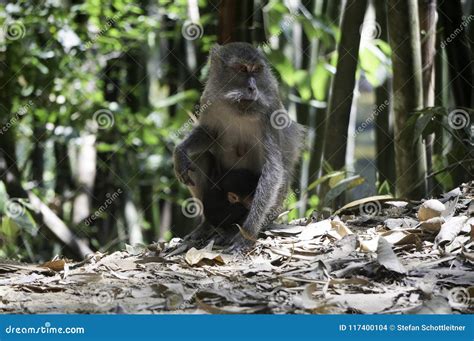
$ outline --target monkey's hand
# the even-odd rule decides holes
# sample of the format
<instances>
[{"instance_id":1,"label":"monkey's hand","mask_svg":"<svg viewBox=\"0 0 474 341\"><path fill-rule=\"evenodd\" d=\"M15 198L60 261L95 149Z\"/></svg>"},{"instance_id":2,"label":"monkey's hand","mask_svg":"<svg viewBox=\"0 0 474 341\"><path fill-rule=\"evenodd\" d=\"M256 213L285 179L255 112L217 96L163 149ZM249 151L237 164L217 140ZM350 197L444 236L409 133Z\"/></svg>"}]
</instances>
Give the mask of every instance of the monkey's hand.
<instances>
[{"instance_id":1,"label":"monkey's hand","mask_svg":"<svg viewBox=\"0 0 474 341\"><path fill-rule=\"evenodd\" d=\"M174 155L174 167L175 173L179 181L186 185L191 186L195 185L189 174L190 171L195 171L193 164L186 152L179 148L176 148Z\"/></svg>"}]
</instances>

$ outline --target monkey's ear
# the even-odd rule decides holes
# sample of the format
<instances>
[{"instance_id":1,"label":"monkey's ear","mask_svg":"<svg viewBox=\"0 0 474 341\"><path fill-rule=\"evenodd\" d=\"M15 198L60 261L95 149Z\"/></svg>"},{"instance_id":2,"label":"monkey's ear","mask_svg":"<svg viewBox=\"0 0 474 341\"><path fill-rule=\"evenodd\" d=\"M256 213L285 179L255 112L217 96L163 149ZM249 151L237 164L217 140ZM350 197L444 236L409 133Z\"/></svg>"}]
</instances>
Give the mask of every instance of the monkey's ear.
<instances>
[{"instance_id":1,"label":"monkey's ear","mask_svg":"<svg viewBox=\"0 0 474 341\"><path fill-rule=\"evenodd\" d=\"M221 47L222 46L217 43L216 43L211 47L210 54L212 56L213 56L217 55Z\"/></svg>"},{"instance_id":2,"label":"monkey's ear","mask_svg":"<svg viewBox=\"0 0 474 341\"><path fill-rule=\"evenodd\" d=\"M213 62L217 61L219 58L219 53L222 46L217 43L211 47L210 54L210 61Z\"/></svg>"},{"instance_id":3,"label":"monkey's ear","mask_svg":"<svg viewBox=\"0 0 474 341\"><path fill-rule=\"evenodd\" d=\"M232 204L234 204L240 202L240 198L239 197L236 193L232 192L228 192L227 195L227 200Z\"/></svg>"}]
</instances>

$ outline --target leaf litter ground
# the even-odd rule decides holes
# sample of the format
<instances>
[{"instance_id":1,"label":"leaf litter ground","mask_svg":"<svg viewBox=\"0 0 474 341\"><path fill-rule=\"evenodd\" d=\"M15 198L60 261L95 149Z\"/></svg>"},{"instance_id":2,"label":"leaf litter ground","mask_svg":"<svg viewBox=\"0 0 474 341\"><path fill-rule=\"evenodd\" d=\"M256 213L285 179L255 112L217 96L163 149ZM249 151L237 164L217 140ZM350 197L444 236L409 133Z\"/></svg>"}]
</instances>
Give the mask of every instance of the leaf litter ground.
<instances>
[{"instance_id":1,"label":"leaf litter ground","mask_svg":"<svg viewBox=\"0 0 474 341\"><path fill-rule=\"evenodd\" d=\"M385 196L366 198L347 205L337 212L337 216L322 220L308 219L262 233L253 250L243 257L224 254L211 243L203 249L191 249L185 254L168 257L163 256L163 250L178 242L174 240L168 244L158 243L147 246L129 246L126 250L109 254L96 253L79 262L58 259L39 265L0 260L0 311L4 313L174 313L200 314L256 313L291 314L362 313L369 314L474 313L474 181L443 195L435 202L414 202L396 201Z\"/></svg>"}]
</instances>

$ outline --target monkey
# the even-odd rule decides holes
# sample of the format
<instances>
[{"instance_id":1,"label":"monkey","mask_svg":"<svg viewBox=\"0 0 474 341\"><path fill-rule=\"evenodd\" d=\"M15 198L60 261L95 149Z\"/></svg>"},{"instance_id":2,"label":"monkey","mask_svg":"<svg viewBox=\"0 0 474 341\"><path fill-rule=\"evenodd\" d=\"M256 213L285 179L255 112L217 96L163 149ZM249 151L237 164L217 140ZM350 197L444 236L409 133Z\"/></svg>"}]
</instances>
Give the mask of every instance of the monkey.
<instances>
[{"instance_id":1,"label":"monkey","mask_svg":"<svg viewBox=\"0 0 474 341\"><path fill-rule=\"evenodd\" d=\"M237 42L212 47L209 58L210 62L208 78L200 100L203 109L200 115L198 124L185 139L174 148L174 169L178 180L187 186L194 197L202 201L204 192L213 185L209 175L215 162L220 169L245 169L260 175L249 211L239 231L233 238L227 252L242 252L252 246L262 228L269 226L278 215L292 180L292 176L302 148L305 134L305 128L289 118L280 99L278 82L272 72L270 64L261 51L247 43ZM209 224L205 219L192 233L184 239L192 240L208 233Z\"/></svg>"},{"instance_id":2,"label":"monkey","mask_svg":"<svg viewBox=\"0 0 474 341\"><path fill-rule=\"evenodd\" d=\"M259 175L252 172L246 169L237 169L224 172L223 176L219 175L220 179L217 179L216 185L209 186L204 192L203 199L203 209L204 217L215 227L220 227L229 228L235 224L242 225L250 209L255 191L258 183Z\"/></svg>"}]
</instances>

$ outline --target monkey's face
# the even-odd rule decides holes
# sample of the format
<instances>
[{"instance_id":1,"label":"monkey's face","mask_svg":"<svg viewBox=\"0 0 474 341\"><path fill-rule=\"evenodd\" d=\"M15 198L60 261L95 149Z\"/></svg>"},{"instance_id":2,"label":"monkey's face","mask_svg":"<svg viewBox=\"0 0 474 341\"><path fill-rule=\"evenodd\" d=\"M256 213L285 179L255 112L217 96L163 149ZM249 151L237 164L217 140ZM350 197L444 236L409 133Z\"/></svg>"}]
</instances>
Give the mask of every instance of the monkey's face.
<instances>
[{"instance_id":1,"label":"monkey's face","mask_svg":"<svg viewBox=\"0 0 474 341\"><path fill-rule=\"evenodd\" d=\"M210 80L217 83L217 94L220 99L237 107L239 114L252 114L265 112L269 106L272 99L277 91L274 78L270 71L265 57L256 49L249 44L241 43L234 43L218 47L212 52L211 61Z\"/></svg>"},{"instance_id":2,"label":"monkey's face","mask_svg":"<svg viewBox=\"0 0 474 341\"><path fill-rule=\"evenodd\" d=\"M231 204L235 204L239 203L243 206L248 210L249 210L253 201L253 195L251 195L243 196L233 192L227 192L227 201Z\"/></svg>"}]
</instances>

